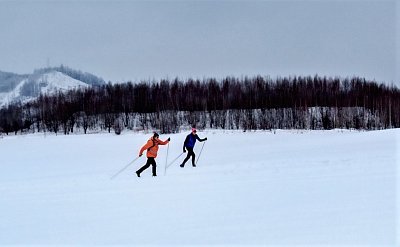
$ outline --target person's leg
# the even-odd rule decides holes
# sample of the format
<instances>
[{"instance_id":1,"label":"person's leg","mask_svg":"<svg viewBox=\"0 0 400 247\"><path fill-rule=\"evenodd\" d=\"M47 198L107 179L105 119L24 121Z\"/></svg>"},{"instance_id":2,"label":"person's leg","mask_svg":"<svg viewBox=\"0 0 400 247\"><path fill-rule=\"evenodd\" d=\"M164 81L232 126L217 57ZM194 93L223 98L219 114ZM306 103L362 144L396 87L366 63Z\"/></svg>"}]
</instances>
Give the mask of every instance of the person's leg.
<instances>
[{"instance_id":1,"label":"person's leg","mask_svg":"<svg viewBox=\"0 0 400 247\"><path fill-rule=\"evenodd\" d=\"M191 152L192 160L192 166L195 167L196 167L195 160L195 156L196 156L192 148L190 151Z\"/></svg>"},{"instance_id":2,"label":"person's leg","mask_svg":"<svg viewBox=\"0 0 400 247\"><path fill-rule=\"evenodd\" d=\"M136 173L138 176L139 178L140 176L140 174L150 166L151 160L151 159L155 160L153 159L155 158L148 158L146 164L138 170L137 169Z\"/></svg>"},{"instance_id":3,"label":"person's leg","mask_svg":"<svg viewBox=\"0 0 400 247\"><path fill-rule=\"evenodd\" d=\"M152 174L153 176L157 176L156 167L156 163L155 158L151 158L151 162L150 160L152 167Z\"/></svg>"},{"instance_id":4,"label":"person's leg","mask_svg":"<svg viewBox=\"0 0 400 247\"><path fill-rule=\"evenodd\" d=\"M193 152L193 149L191 148L186 148L188 151L187 157L185 158L183 162L183 163L179 166L184 167L185 163L189 160Z\"/></svg>"}]
</instances>

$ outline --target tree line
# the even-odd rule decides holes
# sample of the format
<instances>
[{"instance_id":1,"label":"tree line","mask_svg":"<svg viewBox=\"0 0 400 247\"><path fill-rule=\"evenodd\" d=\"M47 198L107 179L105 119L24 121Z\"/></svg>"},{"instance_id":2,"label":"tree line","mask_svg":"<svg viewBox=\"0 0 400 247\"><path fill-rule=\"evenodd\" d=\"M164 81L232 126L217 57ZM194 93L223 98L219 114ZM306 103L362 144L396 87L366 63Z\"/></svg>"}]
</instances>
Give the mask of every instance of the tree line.
<instances>
[{"instance_id":1,"label":"tree line","mask_svg":"<svg viewBox=\"0 0 400 247\"><path fill-rule=\"evenodd\" d=\"M400 127L400 92L398 88L357 77L351 78L323 77L317 76L272 78L268 77L228 77L218 80L214 78L181 80L177 78L172 80L165 79L158 81L143 81L139 83L108 84L76 89L51 95L42 94L34 101L25 104L16 103L0 110L0 132L7 134L11 132L49 132L69 134L77 130L86 133L93 131L114 131L118 134L124 129L149 130L156 129L163 133L179 132L181 127L195 126L199 128L240 129L246 130L269 129L328 129L339 128L372 130Z\"/></svg>"}]
</instances>

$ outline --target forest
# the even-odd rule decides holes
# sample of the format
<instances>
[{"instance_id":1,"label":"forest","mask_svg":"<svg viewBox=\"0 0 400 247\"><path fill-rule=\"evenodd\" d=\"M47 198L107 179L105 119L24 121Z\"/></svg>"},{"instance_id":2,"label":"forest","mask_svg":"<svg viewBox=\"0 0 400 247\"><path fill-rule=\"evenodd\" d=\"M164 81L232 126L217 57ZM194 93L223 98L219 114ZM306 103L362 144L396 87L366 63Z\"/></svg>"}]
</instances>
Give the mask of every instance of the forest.
<instances>
[{"instance_id":1,"label":"forest","mask_svg":"<svg viewBox=\"0 0 400 247\"><path fill-rule=\"evenodd\" d=\"M260 76L250 77L228 77L221 79L210 78L182 80L178 78L170 80L131 82L115 84L94 85L88 88L81 88L50 95L42 94L35 100L27 103L14 103L0 110L0 132L5 134L18 133L50 132L68 134L75 132L88 133L102 131L114 132L119 134L126 129L133 130L156 130L162 133L175 133L192 126L202 129L208 128L215 129L263 130L282 129L351 129L374 130L400 127L400 92L398 88L357 77L349 78L315 76L307 76L279 77L275 79Z\"/></svg>"}]
</instances>

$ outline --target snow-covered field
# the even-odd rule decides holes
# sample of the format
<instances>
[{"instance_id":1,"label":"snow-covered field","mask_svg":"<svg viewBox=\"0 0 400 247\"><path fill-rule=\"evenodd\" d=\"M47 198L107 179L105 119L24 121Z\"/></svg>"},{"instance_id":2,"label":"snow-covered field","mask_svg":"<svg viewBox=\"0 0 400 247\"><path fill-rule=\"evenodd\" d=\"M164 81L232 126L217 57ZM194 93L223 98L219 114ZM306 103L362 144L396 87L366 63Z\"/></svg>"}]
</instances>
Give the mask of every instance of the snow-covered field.
<instances>
[{"instance_id":1,"label":"snow-covered field","mask_svg":"<svg viewBox=\"0 0 400 247\"><path fill-rule=\"evenodd\" d=\"M354 131L293 131L261 132L209 131L198 132L201 138L208 137L196 169L188 163L183 169L178 166L184 155L164 173L167 151L169 163L182 152L182 144L187 133L160 136L162 140L171 137L170 146L160 146L158 159L158 176L153 178L149 167L139 179L134 172L147 161L144 156L114 179L109 179L138 155L138 151L151 135L142 133L102 134L60 136L38 134L0 138L0 245L20 244L53 245L69 244L90 245L110 244L117 245L254 245L345 245L349 246L364 245L395 246L400 232L396 226L398 174L397 163L399 152L397 141L400 130L362 132ZM203 143L198 142L195 151L198 156Z\"/></svg>"}]
</instances>

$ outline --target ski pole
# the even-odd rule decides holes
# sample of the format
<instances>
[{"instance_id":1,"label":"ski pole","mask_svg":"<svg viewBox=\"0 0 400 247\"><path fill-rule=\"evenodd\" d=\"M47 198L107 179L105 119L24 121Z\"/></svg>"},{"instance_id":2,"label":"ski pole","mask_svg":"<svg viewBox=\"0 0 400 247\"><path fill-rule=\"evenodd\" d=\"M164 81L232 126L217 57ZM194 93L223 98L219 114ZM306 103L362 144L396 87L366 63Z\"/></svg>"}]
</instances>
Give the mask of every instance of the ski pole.
<instances>
[{"instance_id":1,"label":"ski pole","mask_svg":"<svg viewBox=\"0 0 400 247\"><path fill-rule=\"evenodd\" d=\"M167 150L166 161L165 165L165 169L164 176L166 175L167 166L168 158L169 148L169 144L168 142Z\"/></svg>"},{"instance_id":2,"label":"ski pole","mask_svg":"<svg viewBox=\"0 0 400 247\"><path fill-rule=\"evenodd\" d=\"M112 180L113 179L127 168L132 164L139 158L141 157L139 156L133 160L120 170L110 178Z\"/></svg>"},{"instance_id":3,"label":"ski pole","mask_svg":"<svg viewBox=\"0 0 400 247\"><path fill-rule=\"evenodd\" d=\"M182 157L183 152L171 162L166 166L166 168L170 167L181 155Z\"/></svg>"},{"instance_id":4,"label":"ski pole","mask_svg":"<svg viewBox=\"0 0 400 247\"><path fill-rule=\"evenodd\" d=\"M200 151L199 155L195 164L196 164L197 167L198 162L204 147L205 143L206 142L204 142Z\"/></svg>"}]
</instances>

